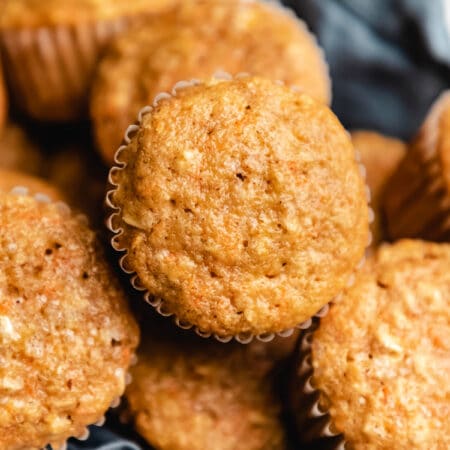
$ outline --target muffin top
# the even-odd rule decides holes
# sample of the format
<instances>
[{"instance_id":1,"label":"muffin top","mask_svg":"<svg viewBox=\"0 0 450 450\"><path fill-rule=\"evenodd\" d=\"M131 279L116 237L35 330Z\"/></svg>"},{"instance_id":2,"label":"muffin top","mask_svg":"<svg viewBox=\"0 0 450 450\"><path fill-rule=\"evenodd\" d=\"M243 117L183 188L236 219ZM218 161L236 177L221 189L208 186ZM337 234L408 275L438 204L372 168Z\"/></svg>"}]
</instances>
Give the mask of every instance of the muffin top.
<instances>
[{"instance_id":1,"label":"muffin top","mask_svg":"<svg viewBox=\"0 0 450 450\"><path fill-rule=\"evenodd\" d=\"M126 395L128 408L127 412L139 433L155 448L177 450L207 449L214 450L282 450L286 448L284 430L280 419L281 405L273 390L271 373L276 361L272 353L266 349L267 345L277 346L275 342L268 344L255 342L248 346L207 341L185 332L146 336L138 356L138 363L132 370L133 383L127 388ZM280 338L276 342L287 340Z\"/></svg>"},{"instance_id":2,"label":"muffin top","mask_svg":"<svg viewBox=\"0 0 450 450\"><path fill-rule=\"evenodd\" d=\"M17 187L23 187L29 190L30 194L42 194L48 196L53 201L64 200L64 196L57 188L46 181L37 177L14 171L6 170L0 168L0 190L3 192L8 192Z\"/></svg>"},{"instance_id":3,"label":"muffin top","mask_svg":"<svg viewBox=\"0 0 450 450\"><path fill-rule=\"evenodd\" d=\"M127 307L125 297L102 255L94 235L81 220L56 204L40 203L32 197L0 193L0 290L1 294L0 317L0 450L39 449L51 442L57 449L69 436L82 434L86 426L100 419L114 399L123 393L125 385L125 374L138 340L137 326Z\"/></svg>"},{"instance_id":4,"label":"muffin top","mask_svg":"<svg viewBox=\"0 0 450 450\"><path fill-rule=\"evenodd\" d=\"M91 97L91 115L94 122L98 144L106 161L111 163L114 155L121 142L125 130L135 119L138 111L147 104L152 104L154 97L162 91L170 91L177 81L195 78L208 79L218 71L224 71L234 74L244 72L284 81L290 85L295 85L319 101L329 104L331 92L328 70L321 50L304 24L279 7L259 2L225 1L208 1L186 2L174 11L125 34L113 44L100 64Z\"/></svg>"},{"instance_id":5,"label":"muffin top","mask_svg":"<svg viewBox=\"0 0 450 450\"><path fill-rule=\"evenodd\" d=\"M373 450L390 449L442 449L450 447L450 391L448 380L450 369L450 245L427 243L419 241L401 241L393 246L382 246L360 275L355 285L347 291L341 302L333 306L314 335L312 350L314 373L314 385L323 392L322 401L330 411L333 423L355 449Z\"/></svg>"},{"instance_id":6,"label":"muffin top","mask_svg":"<svg viewBox=\"0 0 450 450\"><path fill-rule=\"evenodd\" d=\"M11 170L35 174L40 174L43 166L43 158L38 148L31 140L23 129L17 125L9 122L4 129L0 133L0 167Z\"/></svg>"},{"instance_id":7,"label":"muffin top","mask_svg":"<svg viewBox=\"0 0 450 450\"><path fill-rule=\"evenodd\" d=\"M160 12L174 5L177 0L135 0L131 1L119 0L37 0L2 0L0 7L0 28L37 27L57 25L69 25L100 20L111 20L122 16L126 16L145 11L152 12Z\"/></svg>"},{"instance_id":8,"label":"muffin top","mask_svg":"<svg viewBox=\"0 0 450 450\"><path fill-rule=\"evenodd\" d=\"M144 118L131 140L118 157L127 164L124 170L111 170L112 182L119 187L107 197L121 210L111 218L111 228L124 230L115 239L115 247L129 250L124 262L126 269L137 273L140 284L156 297L163 298L164 310L204 331L224 336L246 333L259 334L286 330L308 319L340 292L363 255L368 238L368 212L364 185L349 136L329 109L309 97L262 78L245 77L230 81L215 80L179 90L177 96L163 99Z\"/></svg>"},{"instance_id":9,"label":"muffin top","mask_svg":"<svg viewBox=\"0 0 450 450\"><path fill-rule=\"evenodd\" d=\"M354 147L360 153L361 161L365 167L367 175L366 180L371 192L371 206L375 214L375 219L371 226L372 235L373 235L372 245L376 247L384 238L385 234L383 230L381 214L381 201L383 192L388 180L393 173L404 156L405 156L407 147L405 143L398 139L385 136L373 131L363 130L359 130L351 133Z\"/></svg>"}]
</instances>

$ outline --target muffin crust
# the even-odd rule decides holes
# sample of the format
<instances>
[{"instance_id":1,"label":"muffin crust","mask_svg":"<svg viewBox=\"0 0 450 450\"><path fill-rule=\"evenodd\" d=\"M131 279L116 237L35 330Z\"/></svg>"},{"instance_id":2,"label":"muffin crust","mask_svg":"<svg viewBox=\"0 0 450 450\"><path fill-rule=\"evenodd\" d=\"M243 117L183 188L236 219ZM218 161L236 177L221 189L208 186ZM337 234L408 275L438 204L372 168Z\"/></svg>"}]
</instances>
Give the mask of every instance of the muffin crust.
<instances>
[{"instance_id":1,"label":"muffin crust","mask_svg":"<svg viewBox=\"0 0 450 450\"><path fill-rule=\"evenodd\" d=\"M280 416L281 410L280 400L274 393L272 370L277 360L272 351L278 343L264 344L256 341L248 346L236 344L225 345L212 341L206 341L191 335L186 336L186 332L167 332L160 335L147 336L140 351L137 364L132 370L133 381L126 391L128 413L137 430L156 450L282 450L286 449L285 434ZM288 340L280 338L277 342Z\"/></svg>"},{"instance_id":2,"label":"muffin crust","mask_svg":"<svg viewBox=\"0 0 450 450\"><path fill-rule=\"evenodd\" d=\"M341 302L333 306L314 335L312 350L314 373L314 385L323 392L322 403L330 412L333 423L355 450L421 449L442 450L450 447L450 393L448 381L450 370L450 316L448 307L450 299L450 246L416 241L401 241L391 246L382 246L360 275L355 285L347 291Z\"/></svg>"},{"instance_id":3,"label":"muffin crust","mask_svg":"<svg viewBox=\"0 0 450 450\"><path fill-rule=\"evenodd\" d=\"M0 28L37 27L56 25L63 25L98 20L109 20L124 16L146 11L154 13L162 11L175 4L177 0L135 0L131 1L119 0L67 0L63 1L57 0L3 0L0 9L2 13L0 17Z\"/></svg>"},{"instance_id":4,"label":"muffin crust","mask_svg":"<svg viewBox=\"0 0 450 450\"><path fill-rule=\"evenodd\" d=\"M111 163L128 125L134 121L139 110L148 104L152 104L154 97L161 92L170 90L177 81L195 78L208 79L218 71L225 71L232 74L244 72L284 81L290 85L295 85L319 101L329 104L331 95L330 81L324 57L314 38L299 19L292 17L279 7L258 2L226 1L209 0L184 2L179 8L164 16L159 16L139 29L129 31L113 44L100 64L91 97L91 116L94 122L97 141L105 161Z\"/></svg>"},{"instance_id":5,"label":"muffin crust","mask_svg":"<svg viewBox=\"0 0 450 450\"><path fill-rule=\"evenodd\" d=\"M0 60L0 136L1 136L6 119L7 115L7 97L5 84L3 74L2 65ZM1 7L0 5L0 9L1 11Z\"/></svg>"},{"instance_id":6,"label":"muffin crust","mask_svg":"<svg viewBox=\"0 0 450 450\"><path fill-rule=\"evenodd\" d=\"M113 228L124 230L117 238L120 248L128 249L125 267L137 273L141 284L153 295L163 299L165 309L202 330L224 336L248 333L281 332L307 320L340 292L363 255L368 236L368 211L364 186L348 135L328 108L304 95L265 79L247 77L230 81L214 81L183 89L174 97L162 100L152 112L144 116L141 126L119 157L127 163L124 169L111 171L112 181L119 186L109 199L121 211L113 217Z\"/></svg>"},{"instance_id":7,"label":"muffin crust","mask_svg":"<svg viewBox=\"0 0 450 450\"><path fill-rule=\"evenodd\" d=\"M70 436L83 434L85 427L99 420L114 399L123 393L125 386L125 374L138 340L137 326L128 310L124 295L103 258L94 235L81 220L53 204L40 203L32 197L0 193L0 290L1 294L0 311L0 450L39 449L50 443L57 448Z\"/></svg>"}]
</instances>

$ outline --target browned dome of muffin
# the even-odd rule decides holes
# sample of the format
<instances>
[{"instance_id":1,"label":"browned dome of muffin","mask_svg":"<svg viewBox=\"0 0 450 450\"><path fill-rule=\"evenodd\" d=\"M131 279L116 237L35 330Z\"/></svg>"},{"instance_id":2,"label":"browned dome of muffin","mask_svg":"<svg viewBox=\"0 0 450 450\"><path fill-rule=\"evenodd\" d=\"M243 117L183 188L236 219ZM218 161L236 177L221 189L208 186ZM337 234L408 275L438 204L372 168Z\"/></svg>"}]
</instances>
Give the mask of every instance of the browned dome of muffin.
<instances>
[{"instance_id":1,"label":"browned dome of muffin","mask_svg":"<svg viewBox=\"0 0 450 450\"><path fill-rule=\"evenodd\" d=\"M120 247L129 250L124 266L138 274L140 284L156 297L163 298L164 310L204 331L223 336L280 332L307 320L339 293L363 256L368 237L368 212L365 189L349 136L327 106L267 79L247 77L230 81L217 80L183 89L174 97L166 98L147 114L120 156L127 167L111 171L112 181L119 186L109 198L120 211L112 219L114 229L123 229L123 233L116 237Z\"/></svg>"},{"instance_id":2,"label":"browned dome of muffin","mask_svg":"<svg viewBox=\"0 0 450 450\"><path fill-rule=\"evenodd\" d=\"M137 326L127 307L125 296L104 258L94 235L80 219L58 204L43 203L30 196L0 193L0 290L1 294L0 311L0 450L40 449L51 443L57 449L68 437L82 435L86 427L100 419L112 403L125 390L125 376L138 340Z\"/></svg>"},{"instance_id":3,"label":"browned dome of muffin","mask_svg":"<svg viewBox=\"0 0 450 450\"><path fill-rule=\"evenodd\" d=\"M345 293L341 302L333 306L314 334L312 346L313 385L322 392L321 403L329 412L335 428L344 435L349 447L358 450L440 450L450 448L450 390L448 380L450 369L450 245L417 241L401 241L391 246L382 246L357 279L356 284Z\"/></svg>"},{"instance_id":4,"label":"browned dome of muffin","mask_svg":"<svg viewBox=\"0 0 450 450\"><path fill-rule=\"evenodd\" d=\"M328 70L321 50L303 23L278 6L251 1L228 0L186 1L180 7L165 16L159 16L139 29L132 30L116 41L107 52L100 64L91 97L91 115L98 144L105 161L111 163L128 125L134 121L139 110L151 102L159 92L170 90L177 81L188 79L208 79L218 71L224 71L234 74L244 72L284 81L299 88L321 102L330 103L331 90Z\"/></svg>"},{"instance_id":5,"label":"browned dome of muffin","mask_svg":"<svg viewBox=\"0 0 450 450\"><path fill-rule=\"evenodd\" d=\"M213 341L208 341L184 332L155 327L152 322L152 332L145 337L138 355L138 363L132 370L133 381L126 391L127 415L137 430L153 448L160 450L280 450L286 449L286 437L281 418L281 402L274 390L275 378L273 370L277 363L289 354L295 342L294 335L291 339L279 338L270 343L254 342L248 346L237 344L223 344Z\"/></svg>"}]
</instances>

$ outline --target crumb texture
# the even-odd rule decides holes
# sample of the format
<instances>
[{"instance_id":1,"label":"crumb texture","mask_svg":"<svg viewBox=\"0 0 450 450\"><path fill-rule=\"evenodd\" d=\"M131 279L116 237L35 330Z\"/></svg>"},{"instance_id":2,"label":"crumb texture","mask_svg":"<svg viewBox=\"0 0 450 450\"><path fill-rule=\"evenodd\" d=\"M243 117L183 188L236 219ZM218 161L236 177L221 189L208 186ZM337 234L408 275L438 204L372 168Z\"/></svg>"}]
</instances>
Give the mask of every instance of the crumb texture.
<instances>
[{"instance_id":1,"label":"crumb texture","mask_svg":"<svg viewBox=\"0 0 450 450\"><path fill-rule=\"evenodd\" d=\"M164 91L170 91L177 82L194 78L207 79L220 70L233 74L244 72L284 81L289 85L295 85L319 101L329 104L331 89L327 66L322 52L304 24L278 7L260 2L224 1L185 2L177 9L164 16L159 16L141 28L127 33L113 44L100 64L91 99L91 115L94 121L97 140L105 160L111 162L127 127L135 121L138 111L146 105L152 103L155 96Z\"/></svg>"},{"instance_id":2,"label":"crumb texture","mask_svg":"<svg viewBox=\"0 0 450 450\"><path fill-rule=\"evenodd\" d=\"M245 346L236 343L226 345L189 336L176 337L165 334L159 337L154 336L145 340L145 347L140 351L138 364L132 370L133 382L128 388L126 394L129 415L138 431L156 450L282 450L286 448L284 432L280 417L281 405L273 390L271 373L275 360L264 344Z\"/></svg>"},{"instance_id":3,"label":"crumb texture","mask_svg":"<svg viewBox=\"0 0 450 450\"><path fill-rule=\"evenodd\" d=\"M50 442L58 446L70 436L82 434L86 426L100 419L114 399L123 393L125 386L125 374L138 339L137 326L127 308L124 296L103 259L93 233L77 218L53 205L38 203L33 198L0 193L0 311L0 450L40 449Z\"/></svg>"},{"instance_id":4,"label":"crumb texture","mask_svg":"<svg viewBox=\"0 0 450 450\"><path fill-rule=\"evenodd\" d=\"M444 450L450 448L450 390L448 380L450 369L450 245L428 243L417 241L401 241L395 245L382 247L360 275L355 285L347 291L342 301L333 307L314 335L312 352L314 369L314 383L323 392L322 401L327 407L338 430L344 433L352 448L364 450L415 449Z\"/></svg>"},{"instance_id":5,"label":"crumb texture","mask_svg":"<svg viewBox=\"0 0 450 450\"><path fill-rule=\"evenodd\" d=\"M328 108L306 96L264 79L247 78L228 82L214 82L182 90L177 97L162 101L152 113L145 116L143 123L120 158L128 162L126 169L115 173L113 180L121 186L114 193L114 203L122 209L116 224L124 229L120 244L130 251L125 265L138 273L141 282L153 295L163 298L168 311L204 330L222 335L234 335L241 332L260 333L280 331L291 328L312 316L341 290L363 255L368 236L368 214L364 185L354 158L354 150L348 135Z\"/></svg>"}]
</instances>

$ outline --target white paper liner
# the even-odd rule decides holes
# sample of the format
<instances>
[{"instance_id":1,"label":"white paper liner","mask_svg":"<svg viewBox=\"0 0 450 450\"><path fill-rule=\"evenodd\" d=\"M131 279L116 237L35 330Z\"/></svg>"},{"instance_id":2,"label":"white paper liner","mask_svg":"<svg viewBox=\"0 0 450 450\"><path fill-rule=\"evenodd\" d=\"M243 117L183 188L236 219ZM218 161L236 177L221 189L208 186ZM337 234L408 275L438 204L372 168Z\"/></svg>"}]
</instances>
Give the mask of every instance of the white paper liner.
<instances>
[{"instance_id":1,"label":"white paper liner","mask_svg":"<svg viewBox=\"0 0 450 450\"><path fill-rule=\"evenodd\" d=\"M35 119L65 121L81 118L87 115L87 104L90 81L100 54L112 38L140 19L137 15L113 20L62 26L53 26L34 28L5 29L0 31L0 44L5 60L5 76L13 94L16 105Z\"/></svg>"},{"instance_id":2,"label":"white paper liner","mask_svg":"<svg viewBox=\"0 0 450 450\"><path fill-rule=\"evenodd\" d=\"M313 319L323 317L328 313L329 305L323 306L318 312L305 322L299 324L295 327L274 333L265 333L256 335L251 333L242 333L224 336L202 330L193 324L181 320L173 313L164 309L164 300L154 296L143 286L136 272L128 268L126 262L128 255L128 249L120 245L120 238L124 232L123 228L114 226L115 219L120 219L120 208L114 202L113 197L119 186L114 180L116 174L127 167L127 163L121 159L121 154L127 147L135 133L139 130L146 115L153 111L160 101L177 96L178 91L201 84L199 80L193 79L180 81L175 84L170 93L162 92L156 95L152 104L141 109L137 116L137 122L128 127L124 136L123 143L118 149L114 157L114 166L109 170L108 182L112 189L108 190L105 197L105 205L111 212L106 221L106 226L113 236L110 240L111 245L116 252L124 254L119 258L119 265L122 271L130 277L130 283L135 290L142 293L144 300L156 310L162 317L172 317L175 324L180 328L186 330L192 329L199 336L203 338L214 338L221 343L227 343L234 339L241 344L249 344L254 338L262 342L271 342L276 336L283 337L290 337L296 329L304 330L310 327ZM214 80L225 81L249 77L249 73L241 73L234 75L221 71L213 75ZM347 288L354 283L355 276L352 272L347 283ZM366 185L366 192L367 202L370 203L370 190ZM374 214L369 206L369 222L373 221ZM372 244L372 236L369 230L367 248ZM364 265L365 255L357 266L358 269ZM362 164L358 162L361 174L363 173ZM339 301L340 294L331 301ZM277 81L278 84L285 85L284 81ZM296 90L295 86L290 89Z\"/></svg>"},{"instance_id":3,"label":"white paper liner","mask_svg":"<svg viewBox=\"0 0 450 450\"><path fill-rule=\"evenodd\" d=\"M319 448L330 450L346 450L346 442L343 434L336 431L333 425L331 417L328 411L321 408L320 403L320 391L314 387L312 382L313 372L311 348L312 344L313 334L317 326L317 320L308 331L307 329L300 338L297 351L297 356L295 359L296 366L292 376L292 388L296 394L290 398L291 403L290 408L295 418L297 429L297 437L302 445L318 445Z\"/></svg>"}]
</instances>

